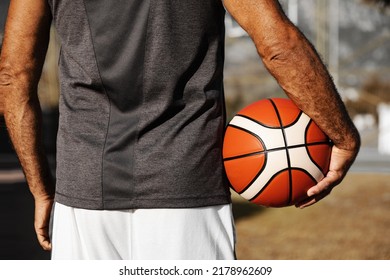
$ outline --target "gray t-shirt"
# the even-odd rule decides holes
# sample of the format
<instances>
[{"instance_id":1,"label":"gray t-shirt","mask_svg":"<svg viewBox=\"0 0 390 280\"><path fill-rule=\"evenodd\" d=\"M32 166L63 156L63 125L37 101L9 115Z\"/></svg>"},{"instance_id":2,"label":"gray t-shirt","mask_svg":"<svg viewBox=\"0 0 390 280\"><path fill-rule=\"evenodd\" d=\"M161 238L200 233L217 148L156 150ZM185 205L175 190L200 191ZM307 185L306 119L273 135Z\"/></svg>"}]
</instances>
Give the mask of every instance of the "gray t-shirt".
<instances>
[{"instance_id":1,"label":"gray t-shirt","mask_svg":"<svg viewBox=\"0 0 390 280\"><path fill-rule=\"evenodd\" d=\"M56 201L69 206L91 209L172 208L209 206L230 203L230 194L222 163L221 149L225 120L223 87L224 31L224 9L220 0L48 0L51 7L54 23L62 44L59 63L61 95L60 100L60 120L57 144L57 166Z\"/></svg>"}]
</instances>

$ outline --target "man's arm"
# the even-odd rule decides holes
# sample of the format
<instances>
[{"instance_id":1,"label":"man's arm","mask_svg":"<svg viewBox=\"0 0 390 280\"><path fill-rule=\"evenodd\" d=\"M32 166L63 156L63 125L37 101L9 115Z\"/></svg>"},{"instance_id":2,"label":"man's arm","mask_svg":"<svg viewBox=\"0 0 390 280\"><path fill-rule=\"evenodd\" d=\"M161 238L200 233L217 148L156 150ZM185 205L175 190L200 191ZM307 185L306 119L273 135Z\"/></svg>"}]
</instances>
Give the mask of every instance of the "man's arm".
<instances>
[{"instance_id":1,"label":"man's arm","mask_svg":"<svg viewBox=\"0 0 390 280\"><path fill-rule=\"evenodd\" d=\"M302 208L313 204L329 194L333 187L340 183L349 169L357 155L360 145L360 138L357 130L352 122L327 70L313 47L300 31L291 23L282 10L278 1L274 0L224 0L225 7L233 17L248 33L254 42L258 52L268 71L272 74L289 97L303 111L312 118L323 131L327 134L334 144L331 157L330 169L326 177L315 186L308 190L309 198L296 205Z\"/></svg>"},{"instance_id":2,"label":"man's arm","mask_svg":"<svg viewBox=\"0 0 390 280\"><path fill-rule=\"evenodd\" d=\"M11 0L6 26L0 64L0 91L4 104L4 116L11 139L20 161L30 189L35 201L35 228L39 242L45 250L51 250L51 245L48 233L48 228L54 193L54 185L47 160L43 150L41 124L41 111L37 93L37 87L40 77L48 45L51 16L46 0Z\"/></svg>"},{"instance_id":3,"label":"man's arm","mask_svg":"<svg viewBox=\"0 0 390 280\"><path fill-rule=\"evenodd\" d=\"M4 114L4 110L3 97L4 96L0 95L0 115L3 115Z\"/></svg>"}]
</instances>

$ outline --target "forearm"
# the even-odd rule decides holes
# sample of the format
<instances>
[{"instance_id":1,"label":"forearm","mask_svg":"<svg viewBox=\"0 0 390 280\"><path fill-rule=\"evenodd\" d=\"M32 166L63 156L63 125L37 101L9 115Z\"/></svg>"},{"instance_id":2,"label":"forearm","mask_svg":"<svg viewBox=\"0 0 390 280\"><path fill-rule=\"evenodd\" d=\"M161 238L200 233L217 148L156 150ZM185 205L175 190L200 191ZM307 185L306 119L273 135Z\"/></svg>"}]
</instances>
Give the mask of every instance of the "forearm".
<instances>
[{"instance_id":1,"label":"forearm","mask_svg":"<svg viewBox=\"0 0 390 280\"><path fill-rule=\"evenodd\" d=\"M312 118L339 148L356 151L360 145L358 132L353 124L326 68L313 47L303 35L287 18L276 0L224 0L225 6L242 27L246 30L254 42L258 52L267 69L273 75L289 97L307 114Z\"/></svg>"},{"instance_id":2,"label":"forearm","mask_svg":"<svg viewBox=\"0 0 390 280\"><path fill-rule=\"evenodd\" d=\"M357 150L360 144L359 134L351 120L329 73L317 53L305 37L294 27L289 27L292 29L284 31L292 33L286 37L291 41L286 41L280 42L281 46L275 45L268 55L262 57L265 65L291 99L321 127L338 147L347 150Z\"/></svg>"},{"instance_id":3,"label":"forearm","mask_svg":"<svg viewBox=\"0 0 390 280\"><path fill-rule=\"evenodd\" d=\"M41 111L37 93L37 89L44 61L48 43L51 18L47 2L42 0L32 2L23 0L12 0L8 14L0 62L0 95L3 99L4 115L9 134L25 174L29 187L35 198L46 198L53 195L54 189L49 166L43 150L41 122Z\"/></svg>"},{"instance_id":4,"label":"forearm","mask_svg":"<svg viewBox=\"0 0 390 280\"><path fill-rule=\"evenodd\" d=\"M0 115L3 115L4 113L4 108L3 95L0 94Z\"/></svg>"},{"instance_id":5,"label":"forearm","mask_svg":"<svg viewBox=\"0 0 390 280\"><path fill-rule=\"evenodd\" d=\"M29 84L23 76L23 74L18 74L7 71L5 67L0 68L0 91L3 96L4 106L4 116L10 137L23 169L30 189L34 197L39 197L52 196L54 192L54 186L48 162L44 152L42 137L42 127L41 112L39 102L37 95L33 93L36 89L25 87ZM26 95L25 91L32 91Z\"/></svg>"}]
</instances>

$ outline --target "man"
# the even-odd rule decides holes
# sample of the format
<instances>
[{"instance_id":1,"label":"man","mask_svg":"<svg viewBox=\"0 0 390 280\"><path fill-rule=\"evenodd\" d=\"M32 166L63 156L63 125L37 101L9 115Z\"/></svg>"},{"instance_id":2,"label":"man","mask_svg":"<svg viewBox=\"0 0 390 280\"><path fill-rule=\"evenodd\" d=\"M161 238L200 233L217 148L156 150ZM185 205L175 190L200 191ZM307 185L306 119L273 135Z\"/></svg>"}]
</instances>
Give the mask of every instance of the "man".
<instances>
[{"instance_id":1,"label":"man","mask_svg":"<svg viewBox=\"0 0 390 280\"><path fill-rule=\"evenodd\" d=\"M53 258L123 258L142 259L177 258L234 259L234 230L231 218L230 198L221 160L222 135L225 123L222 80L225 7L252 38L265 65L291 99L318 124L334 143L329 172L323 180L308 190L308 198L296 205L303 208L313 204L325 197L342 180L355 158L360 145L358 132L351 121L328 73L315 51L305 38L285 16L278 2L274 0L224 0L149 1L11 0L1 61L0 92L4 98L6 122L36 204L35 226L39 242L46 251L52 249L47 227L54 198ZM58 139L56 191L40 141L40 110L36 92L49 38L49 27L53 20L62 43L59 67L61 80L60 121Z\"/></svg>"}]
</instances>

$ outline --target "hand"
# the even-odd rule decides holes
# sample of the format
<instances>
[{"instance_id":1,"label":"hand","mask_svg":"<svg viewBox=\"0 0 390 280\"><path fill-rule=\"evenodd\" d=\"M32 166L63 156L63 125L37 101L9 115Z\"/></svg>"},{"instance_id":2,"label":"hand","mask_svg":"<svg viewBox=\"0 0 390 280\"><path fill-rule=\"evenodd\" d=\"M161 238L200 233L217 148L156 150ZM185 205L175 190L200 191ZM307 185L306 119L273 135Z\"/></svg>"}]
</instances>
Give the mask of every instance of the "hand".
<instances>
[{"instance_id":1,"label":"hand","mask_svg":"<svg viewBox=\"0 0 390 280\"><path fill-rule=\"evenodd\" d=\"M51 211L53 204L53 197L46 197L42 198L35 198L35 218L34 225L38 240L42 248L47 251L51 251L51 243L49 235L49 226Z\"/></svg>"},{"instance_id":2,"label":"hand","mask_svg":"<svg viewBox=\"0 0 390 280\"><path fill-rule=\"evenodd\" d=\"M316 185L309 189L307 192L308 197L302 201L296 204L295 206L300 208L304 208L314 204L330 194L333 188L339 184L343 179L356 157L358 151L353 151L341 149L333 146L332 150L330 163L329 170L325 177Z\"/></svg>"}]
</instances>

